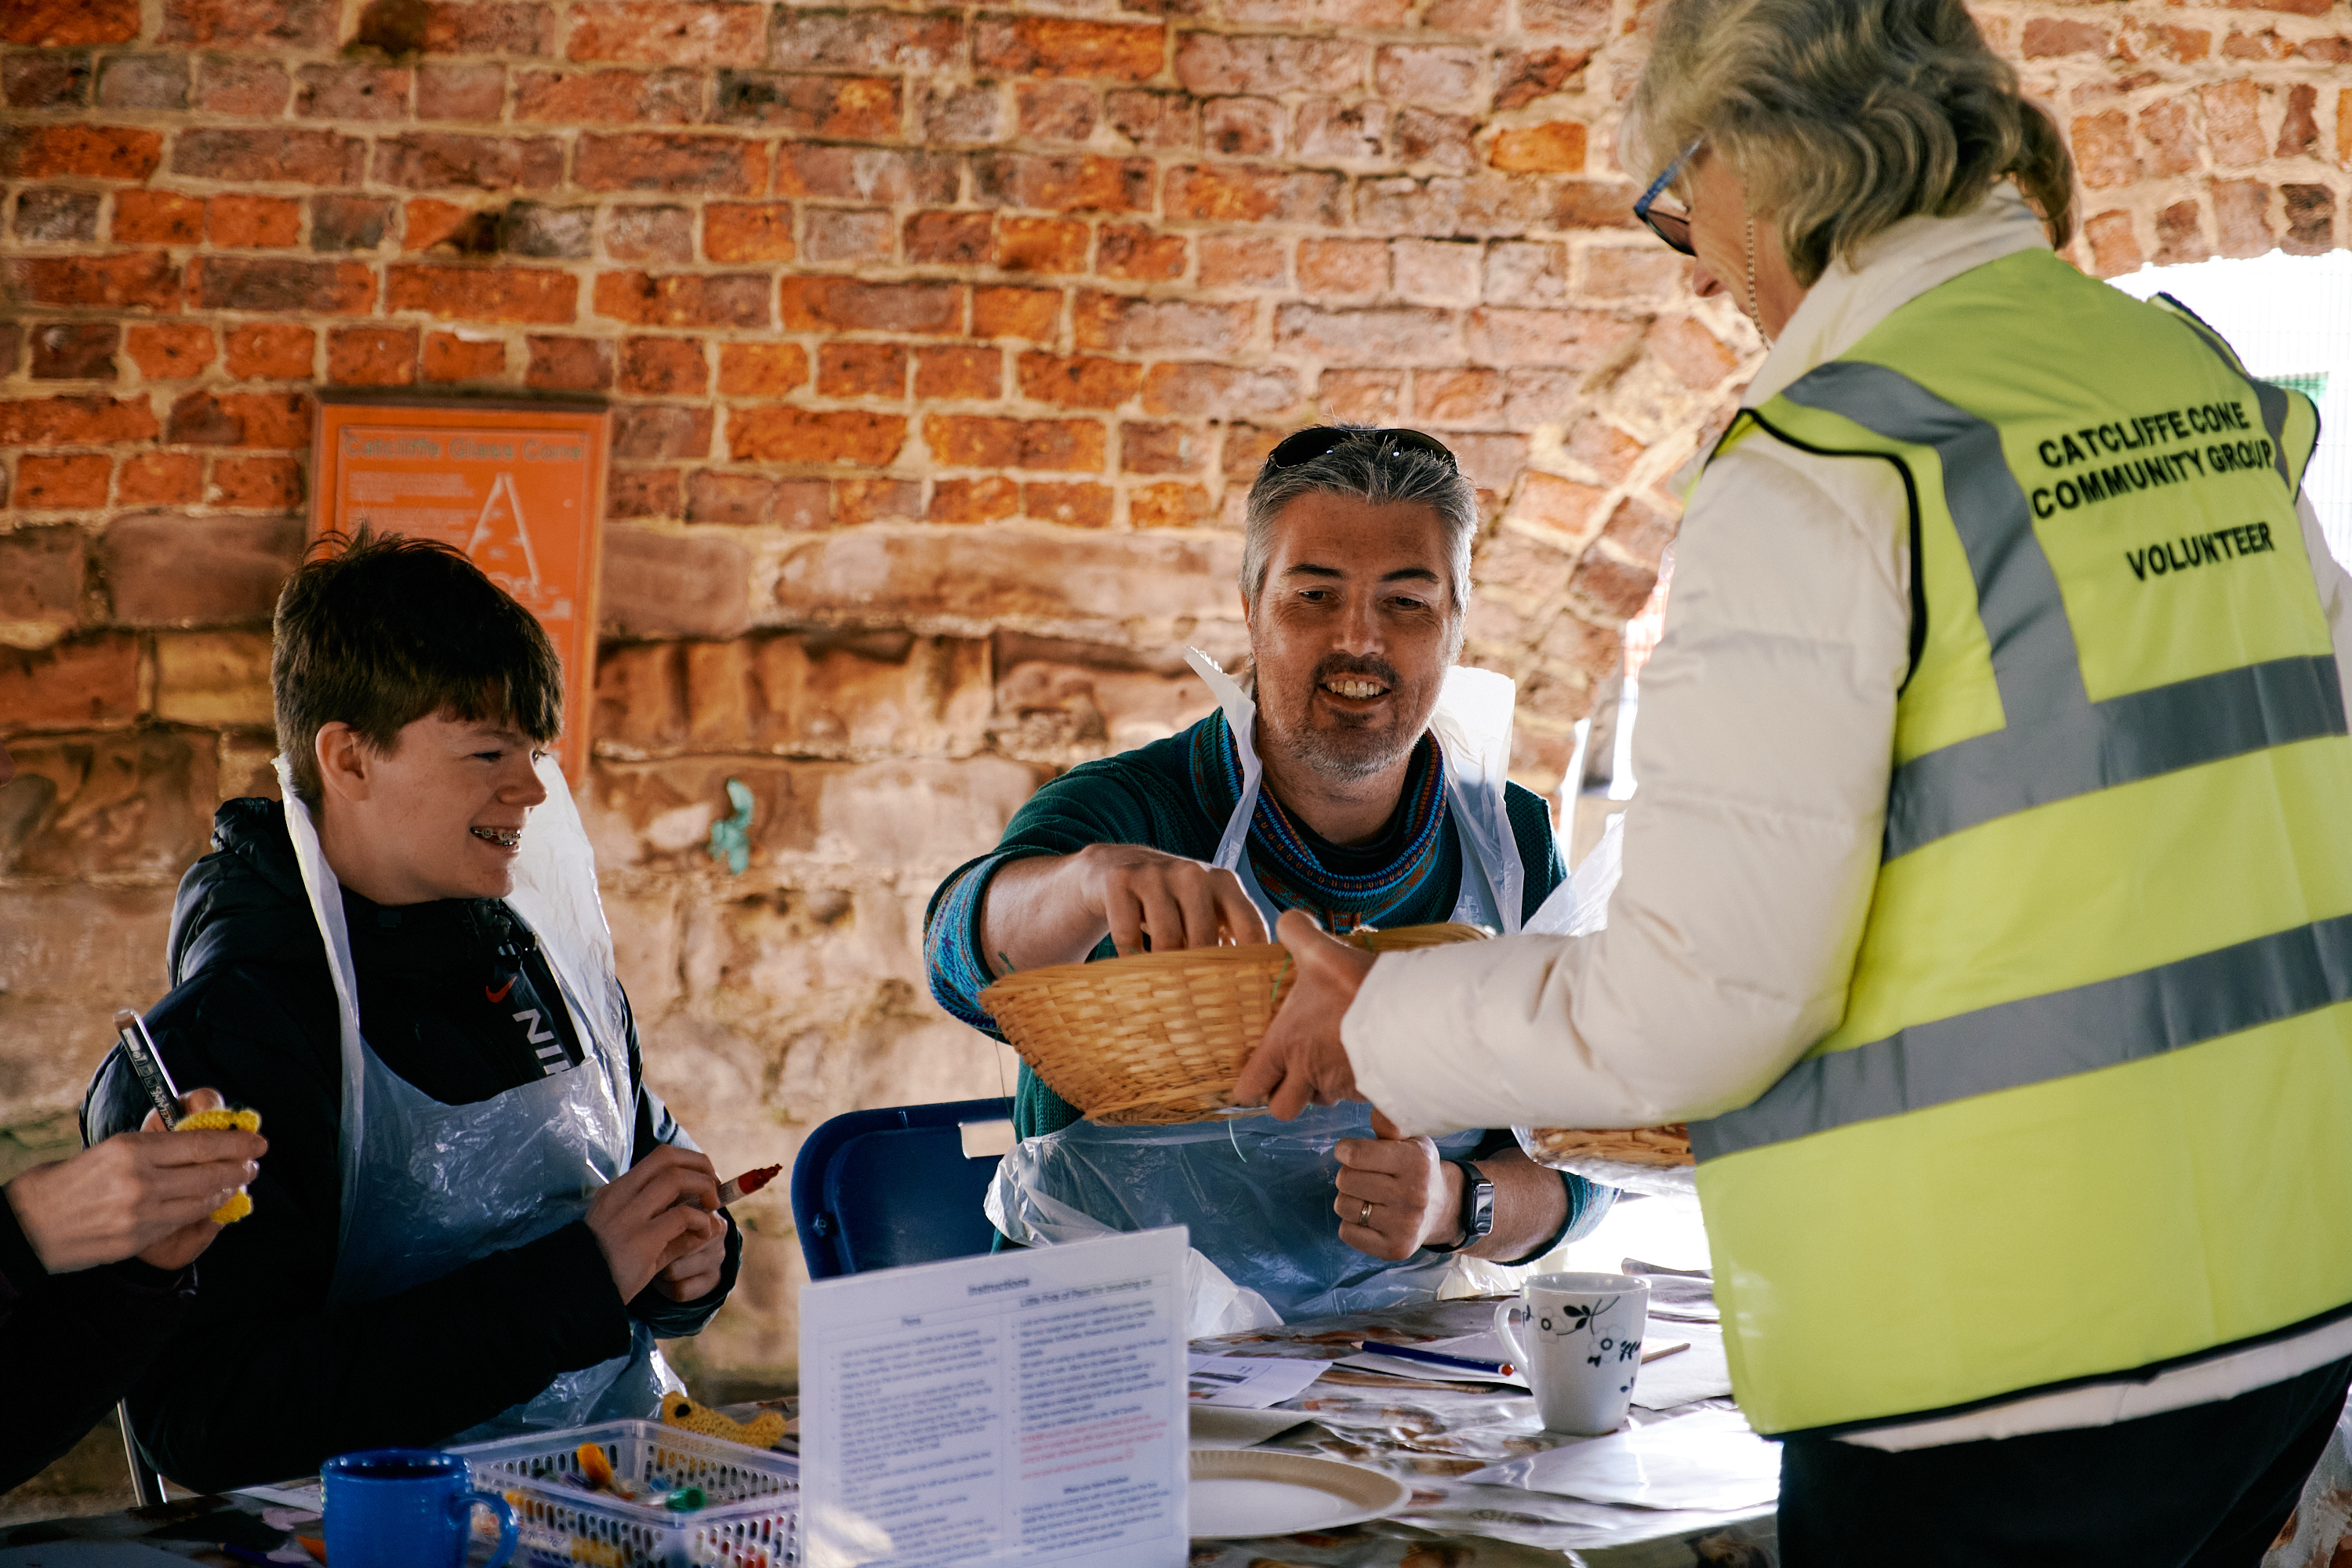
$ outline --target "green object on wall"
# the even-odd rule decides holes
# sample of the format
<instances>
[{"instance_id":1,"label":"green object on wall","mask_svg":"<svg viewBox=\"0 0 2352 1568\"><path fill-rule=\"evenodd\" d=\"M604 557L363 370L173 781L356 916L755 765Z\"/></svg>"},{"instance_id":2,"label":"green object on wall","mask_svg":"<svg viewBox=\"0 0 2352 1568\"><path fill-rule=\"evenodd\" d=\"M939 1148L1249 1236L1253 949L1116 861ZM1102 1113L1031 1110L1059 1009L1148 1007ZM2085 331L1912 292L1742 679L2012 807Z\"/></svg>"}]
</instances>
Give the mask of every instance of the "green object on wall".
<instances>
[{"instance_id":1,"label":"green object on wall","mask_svg":"<svg viewBox=\"0 0 2352 1568\"><path fill-rule=\"evenodd\" d=\"M714 822L710 828L709 852L713 860L725 860L731 875L741 876L748 868L751 853L749 832L755 813L752 794L739 779L727 779L725 788L733 811L731 816Z\"/></svg>"},{"instance_id":2,"label":"green object on wall","mask_svg":"<svg viewBox=\"0 0 2352 1568\"><path fill-rule=\"evenodd\" d=\"M2277 385L2303 393L2315 404L2324 400L2330 373L2323 371L2315 373L2283 374L2263 378Z\"/></svg>"}]
</instances>

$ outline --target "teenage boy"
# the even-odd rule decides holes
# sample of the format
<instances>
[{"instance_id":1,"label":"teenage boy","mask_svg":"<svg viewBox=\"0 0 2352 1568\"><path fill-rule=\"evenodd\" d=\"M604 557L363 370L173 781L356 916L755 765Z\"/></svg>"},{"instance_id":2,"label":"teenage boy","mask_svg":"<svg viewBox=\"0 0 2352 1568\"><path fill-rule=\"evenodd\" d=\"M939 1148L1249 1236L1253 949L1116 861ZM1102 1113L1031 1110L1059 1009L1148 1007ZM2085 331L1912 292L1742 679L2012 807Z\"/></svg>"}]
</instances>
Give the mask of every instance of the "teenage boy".
<instances>
[{"instance_id":1,"label":"teenage boy","mask_svg":"<svg viewBox=\"0 0 2352 1568\"><path fill-rule=\"evenodd\" d=\"M741 1247L708 1163L644 1082L635 1028L614 982L576 1015L537 935L505 900L544 788L535 764L559 730L562 678L553 647L535 620L455 550L364 531L345 549L310 559L289 580L278 605L273 681L278 739L347 927L361 1072L350 1074L334 972L298 858L289 805L248 797L220 808L210 853L183 879L169 942L172 990L148 1019L172 1073L261 1111L272 1154L250 1189L255 1213L221 1235L184 1323L129 1399L137 1436L162 1471L204 1490L312 1472L330 1455L382 1445L437 1445L480 1430L649 1414L664 1373L651 1341L698 1332L732 1288ZM83 1116L91 1141L138 1124L142 1101L118 1050L94 1078ZM357 1130L344 1127L350 1075L359 1079Z\"/></svg>"}]
</instances>

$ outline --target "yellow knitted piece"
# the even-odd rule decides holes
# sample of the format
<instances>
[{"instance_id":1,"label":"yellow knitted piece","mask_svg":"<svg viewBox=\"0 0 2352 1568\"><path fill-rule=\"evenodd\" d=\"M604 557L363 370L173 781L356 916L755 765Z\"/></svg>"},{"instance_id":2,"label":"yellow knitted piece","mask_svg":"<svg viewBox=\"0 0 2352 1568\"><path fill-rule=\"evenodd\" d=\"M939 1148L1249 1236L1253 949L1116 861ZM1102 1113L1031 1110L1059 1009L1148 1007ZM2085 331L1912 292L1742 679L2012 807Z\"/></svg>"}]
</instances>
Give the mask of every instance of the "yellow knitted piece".
<instances>
[{"instance_id":1,"label":"yellow knitted piece","mask_svg":"<svg viewBox=\"0 0 2352 1568\"><path fill-rule=\"evenodd\" d=\"M173 1131L235 1130L257 1133L261 1121L260 1113L248 1109L202 1110L186 1116L174 1123ZM226 1226L247 1216L254 1211L249 1194L240 1190L226 1204L208 1216L215 1223Z\"/></svg>"},{"instance_id":2,"label":"yellow knitted piece","mask_svg":"<svg viewBox=\"0 0 2352 1568\"><path fill-rule=\"evenodd\" d=\"M665 1393L660 1406L661 1420L665 1424L763 1450L772 1448L785 1433L788 1419L780 1412L769 1411L749 1424L740 1423L708 1407L698 1405L682 1392Z\"/></svg>"}]
</instances>

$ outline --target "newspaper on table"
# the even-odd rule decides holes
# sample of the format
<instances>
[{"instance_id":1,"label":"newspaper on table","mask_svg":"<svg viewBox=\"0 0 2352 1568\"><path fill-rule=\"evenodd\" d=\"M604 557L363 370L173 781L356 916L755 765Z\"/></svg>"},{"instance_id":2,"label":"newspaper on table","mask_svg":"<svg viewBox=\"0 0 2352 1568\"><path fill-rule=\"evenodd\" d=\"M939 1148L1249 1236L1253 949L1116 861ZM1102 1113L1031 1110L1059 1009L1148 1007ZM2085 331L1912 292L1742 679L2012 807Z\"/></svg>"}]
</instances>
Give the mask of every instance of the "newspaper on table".
<instances>
[{"instance_id":1,"label":"newspaper on table","mask_svg":"<svg viewBox=\"0 0 2352 1568\"><path fill-rule=\"evenodd\" d=\"M1176 1568L1186 1562L1188 1460L1182 1226L811 1282L801 1295L803 1561L812 1568L929 1562Z\"/></svg>"}]
</instances>

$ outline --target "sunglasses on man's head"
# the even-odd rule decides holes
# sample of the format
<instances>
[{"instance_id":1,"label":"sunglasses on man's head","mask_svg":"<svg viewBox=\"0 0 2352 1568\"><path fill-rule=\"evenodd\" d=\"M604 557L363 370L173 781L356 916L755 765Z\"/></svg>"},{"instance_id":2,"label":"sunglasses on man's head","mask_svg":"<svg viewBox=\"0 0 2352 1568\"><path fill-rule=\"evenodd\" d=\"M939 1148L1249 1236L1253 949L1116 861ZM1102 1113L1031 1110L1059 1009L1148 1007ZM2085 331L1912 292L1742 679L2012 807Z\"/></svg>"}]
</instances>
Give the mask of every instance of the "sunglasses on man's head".
<instances>
[{"instance_id":1,"label":"sunglasses on man's head","mask_svg":"<svg viewBox=\"0 0 2352 1568\"><path fill-rule=\"evenodd\" d=\"M1403 427L1373 430L1318 426L1294 434L1275 446L1266 458L1267 466L1279 469L1312 461L1350 440L1380 441L1380 456L1406 452L1423 453L1440 458L1451 468L1456 463L1452 450L1433 437Z\"/></svg>"},{"instance_id":2,"label":"sunglasses on man's head","mask_svg":"<svg viewBox=\"0 0 2352 1568\"><path fill-rule=\"evenodd\" d=\"M1633 209L1633 216L1673 249L1685 256L1695 256L1688 216L1685 213L1654 211L1654 204L1702 144L1696 140L1662 172L1635 203Z\"/></svg>"}]
</instances>

